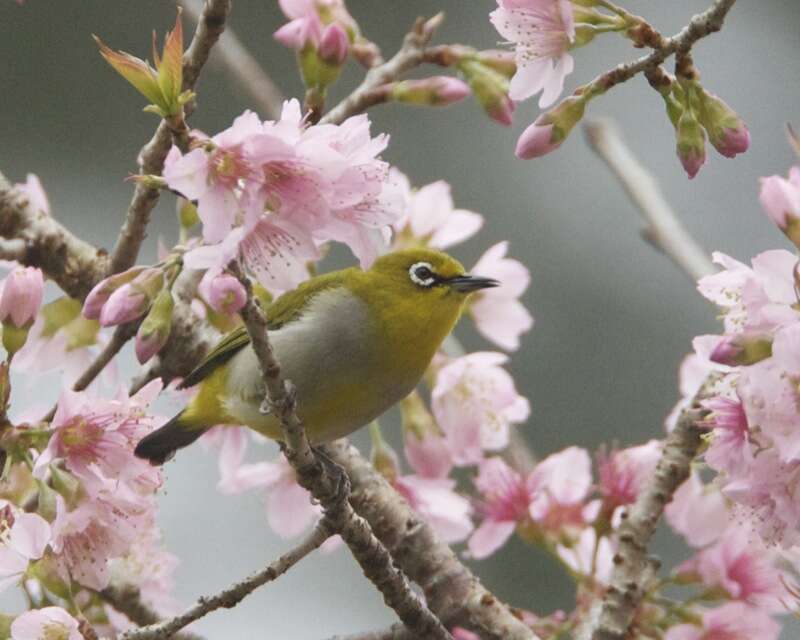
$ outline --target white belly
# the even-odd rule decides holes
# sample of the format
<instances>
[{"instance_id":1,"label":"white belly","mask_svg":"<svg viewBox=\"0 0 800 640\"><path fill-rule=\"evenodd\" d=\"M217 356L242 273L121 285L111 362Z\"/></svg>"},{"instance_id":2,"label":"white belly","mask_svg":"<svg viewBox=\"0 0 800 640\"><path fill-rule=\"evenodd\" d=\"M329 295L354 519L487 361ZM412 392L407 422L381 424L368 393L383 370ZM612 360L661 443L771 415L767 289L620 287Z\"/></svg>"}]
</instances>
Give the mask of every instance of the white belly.
<instances>
[{"instance_id":1,"label":"white belly","mask_svg":"<svg viewBox=\"0 0 800 640\"><path fill-rule=\"evenodd\" d=\"M374 345L375 336L371 327L364 302L354 295L337 290L319 293L301 319L269 333L269 337L285 379L290 380L297 389L298 413L303 420L310 439L315 442L328 441L348 434L376 418L411 391L417 380L399 383L386 373L387 363L379 362ZM280 427L274 417L261 415L259 409L265 393L254 352L248 347L237 354L231 361L226 410L235 419L276 439L280 437Z\"/></svg>"}]
</instances>

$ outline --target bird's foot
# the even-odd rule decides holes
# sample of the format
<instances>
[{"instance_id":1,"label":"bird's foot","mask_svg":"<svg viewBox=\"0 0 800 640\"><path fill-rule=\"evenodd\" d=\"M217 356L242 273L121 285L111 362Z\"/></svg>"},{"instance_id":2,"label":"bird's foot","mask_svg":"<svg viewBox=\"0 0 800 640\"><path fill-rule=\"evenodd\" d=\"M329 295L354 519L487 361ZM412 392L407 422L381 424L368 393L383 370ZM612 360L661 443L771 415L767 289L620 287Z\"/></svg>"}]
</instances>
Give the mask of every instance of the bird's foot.
<instances>
[{"instance_id":1,"label":"bird's foot","mask_svg":"<svg viewBox=\"0 0 800 640\"><path fill-rule=\"evenodd\" d=\"M328 510L337 508L349 498L351 490L351 485L349 477L345 469L331 458L322 447L312 447L316 457L331 480L331 484L333 488L333 497L329 506Z\"/></svg>"},{"instance_id":2,"label":"bird's foot","mask_svg":"<svg viewBox=\"0 0 800 640\"><path fill-rule=\"evenodd\" d=\"M267 391L259 407L259 413L265 416L273 414L281 414L285 415L295 410L297 402L297 390L295 386L289 379L284 380L284 392L283 397L274 402Z\"/></svg>"}]
</instances>

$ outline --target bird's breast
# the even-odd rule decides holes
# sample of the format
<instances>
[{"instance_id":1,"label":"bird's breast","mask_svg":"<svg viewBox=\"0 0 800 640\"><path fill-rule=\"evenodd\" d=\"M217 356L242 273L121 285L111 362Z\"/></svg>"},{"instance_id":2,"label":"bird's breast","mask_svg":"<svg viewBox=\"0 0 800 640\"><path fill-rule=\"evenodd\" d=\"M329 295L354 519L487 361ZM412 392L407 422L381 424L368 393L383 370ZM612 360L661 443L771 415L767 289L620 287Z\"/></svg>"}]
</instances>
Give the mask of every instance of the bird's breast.
<instances>
[{"instance_id":1,"label":"bird's breast","mask_svg":"<svg viewBox=\"0 0 800 640\"><path fill-rule=\"evenodd\" d=\"M346 290L336 289L318 294L300 318L270 333L270 339L285 378L293 383L297 390L298 410L310 439L316 442L328 441L348 434L373 420L412 390L421 373L398 370L386 356L385 338L372 320L367 306L360 298ZM232 359L228 385L229 393L225 408L233 417L273 438L280 438L280 428L274 417L261 415L258 408L265 394L254 352L247 347Z\"/></svg>"}]
</instances>

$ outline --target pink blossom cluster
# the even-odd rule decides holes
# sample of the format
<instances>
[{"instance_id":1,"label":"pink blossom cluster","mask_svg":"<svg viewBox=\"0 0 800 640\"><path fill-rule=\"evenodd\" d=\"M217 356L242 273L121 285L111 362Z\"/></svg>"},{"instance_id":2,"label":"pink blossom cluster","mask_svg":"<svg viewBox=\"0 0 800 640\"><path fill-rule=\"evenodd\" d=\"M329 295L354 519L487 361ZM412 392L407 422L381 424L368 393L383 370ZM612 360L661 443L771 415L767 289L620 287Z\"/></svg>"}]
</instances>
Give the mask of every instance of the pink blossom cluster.
<instances>
[{"instance_id":1,"label":"pink blossom cluster","mask_svg":"<svg viewBox=\"0 0 800 640\"><path fill-rule=\"evenodd\" d=\"M30 447L24 454L8 453L6 485L9 495L20 496L19 502L30 503L29 491L37 493L38 512L25 512L19 504L4 500L0 506L0 584L39 581L41 587L58 596L71 593L77 602L86 595L81 589L101 590L112 584L136 587L147 604L164 613L168 610L175 557L163 550L155 520L155 492L161 485L160 471L132 455L137 442L160 422L147 409L161 389L160 381L153 381L131 398L122 391L113 401L86 394L63 391L49 429L44 434L47 444ZM63 629L63 637L78 637L77 624L63 609L55 607L21 615L12 625L12 638L43 637L31 634L41 626ZM14 432L21 442L42 442L36 428L23 425ZM117 629L123 629L129 622L110 610L101 613Z\"/></svg>"},{"instance_id":2,"label":"pink blossom cluster","mask_svg":"<svg viewBox=\"0 0 800 640\"><path fill-rule=\"evenodd\" d=\"M169 186L197 203L205 245L188 250L183 259L188 268L222 270L238 256L270 291L290 290L307 277L306 263L319 258L318 246L331 241L345 242L365 267L385 248L390 227L404 212L403 192L389 172L389 165L378 157L388 144L388 136L370 136L370 123L366 115L352 117L340 125L306 126L296 99L285 103L280 121L263 122L249 110L237 118L229 129L199 143L184 156L174 147L168 156L163 176Z\"/></svg>"},{"instance_id":3,"label":"pink blossom cluster","mask_svg":"<svg viewBox=\"0 0 800 640\"><path fill-rule=\"evenodd\" d=\"M718 394L703 404L710 413L706 423L710 430L705 462L717 472L723 494L737 505L737 511L751 522L753 527L766 542L788 548L800 542L800 503L793 497L800 452L798 397L796 380L800 370L800 316L796 286L797 255L784 250L770 250L757 255L748 266L722 254L715 254L714 260L724 268L720 273L702 279L699 284L700 292L721 307L724 313L724 335L695 338L697 356L719 369L723 378Z\"/></svg>"}]
</instances>

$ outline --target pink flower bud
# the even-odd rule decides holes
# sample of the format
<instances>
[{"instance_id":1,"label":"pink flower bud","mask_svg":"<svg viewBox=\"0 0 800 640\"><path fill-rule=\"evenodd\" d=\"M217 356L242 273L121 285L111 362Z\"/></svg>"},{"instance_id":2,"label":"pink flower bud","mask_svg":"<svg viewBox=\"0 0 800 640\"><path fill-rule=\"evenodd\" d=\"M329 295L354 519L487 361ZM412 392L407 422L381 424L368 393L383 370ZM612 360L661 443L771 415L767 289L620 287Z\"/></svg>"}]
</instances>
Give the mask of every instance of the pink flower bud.
<instances>
[{"instance_id":1,"label":"pink flower bud","mask_svg":"<svg viewBox=\"0 0 800 640\"><path fill-rule=\"evenodd\" d=\"M517 158L528 159L542 156L560 147L571 131L584 115L586 103L591 96L587 95L573 95L565 99L553 109L541 115L523 132L518 141L516 149Z\"/></svg>"},{"instance_id":2,"label":"pink flower bud","mask_svg":"<svg viewBox=\"0 0 800 640\"><path fill-rule=\"evenodd\" d=\"M530 159L543 156L555 150L562 144L563 140L553 142L553 125L541 123L544 116L540 116L536 121L527 127L518 140L515 152L516 156L521 159Z\"/></svg>"},{"instance_id":3,"label":"pink flower bud","mask_svg":"<svg viewBox=\"0 0 800 640\"><path fill-rule=\"evenodd\" d=\"M731 336L724 336L710 353L709 358L712 362L730 366L746 366L754 364L772 356L772 337L756 334L738 334Z\"/></svg>"},{"instance_id":4,"label":"pink flower bud","mask_svg":"<svg viewBox=\"0 0 800 640\"><path fill-rule=\"evenodd\" d=\"M164 277L161 269L151 268L145 268L133 280L122 285L113 292L103 306L99 316L101 326L112 326L129 322L144 314L163 287Z\"/></svg>"},{"instance_id":5,"label":"pink flower bud","mask_svg":"<svg viewBox=\"0 0 800 640\"><path fill-rule=\"evenodd\" d=\"M131 281L145 270L145 267L134 267L122 273L113 275L99 282L90 292L85 299L82 312L84 316L89 319L99 319L102 308L114 291L124 284Z\"/></svg>"},{"instance_id":6,"label":"pink flower bud","mask_svg":"<svg viewBox=\"0 0 800 640\"><path fill-rule=\"evenodd\" d=\"M750 136L749 131L744 122L741 122L739 127L724 129L719 137L710 137L712 144L720 154L733 159L737 154L742 153L748 150L750 143Z\"/></svg>"},{"instance_id":7,"label":"pink flower bud","mask_svg":"<svg viewBox=\"0 0 800 640\"><path fill-rule=\"evenodd\" d=\"M42 271L37 268L19 266L12 270L3 282L2 294L0 296L0 321L5 322L11 321L16 328L21 328L32 323L38 311L42 301L44 284Z\"/></svg>"},{"instance_id":8,"label":"pink flower bud","mask_svg":"<svg viewBox=\"0 0 800 640\"><path fill-rule=\"evenodd\" d=\"M244 288L237 278L229 274L217 271L209 270L202 280L198 288L201 295L214 311L227 315L231 315L237 312L245 305L247 295Z\"/></svg>"},{"instance_id":9,"label":"pink flower bud","mask_svg":"<svg viewBox=\"0 0 800 640\"><path fill-rule=\"evenodd\" d=\"M342 65L348 56L349 46L349 40L346 30L339 24L334 22L326 27L322 33L318 49L318 53L321 59L329 64L336 65Z\"/></svg>"},{"instance_id":10,"label":"pink flower bud","mask_svg":"<svg viewBox=\"0 0 800 640\"><path fill-rule=\"evenodd\" d=\"M691 109L686 108L683 112L678 121L676 129L677 141L677 154L681 163L689 178L693 179L706 162L705 135L703 128Z\"/></svg>"},{"instance_id":11,"label":"pink flower bud","mask_svg":"<svg viewBox=\"0 0 800 640\"><path fill-rule=\"evenodd\" d=\"M744 152L749 148L750 140L749 130L743 120L719 97L702 90L701 97L702 107L699 114L701 123L708 133L709 140L719 153L730 158Z\"/></svg>"},{"instance_id":12,"label":"pink flower bud","mask_svg":"<svg viewBox=\"0 0 800 640\"><path fill-rule=\"evenodd\" d=\"M133 287L131 283L127 283L115 290L102 307L99 317L100 324L105 327L112 326L129 322L141 316L147 309L149 302L144 294Z\"/></svg>"},{"instance_id":13,"label":"pink flower bud","mask_svg":"<svg viewBox=\"0 0 800 640\"><path fill-rule=\"evenodd\" d=\"M513 122L513 115L515 107L515 103L506 95L503 95L494 103L485 107L487 114L495 121L505 126L510 126Z\"/></svg>"},{"instance_id":14,"label":"pink flower bud","mask_svg":"<svg viewBox=\"0 0 800 640\"><path fill-rule=\"evenodd\" d=\"M777 175L762 178L761 183L760 201L769 218L778 226L780 230L796 244L800 243L800 170L796 167L790 171L789 180Z\"/></svg>"},{"instance_id":15,"label":"pink flower bud","mask_svg":"<svg viewBox=\"0 0 800 640\"><path fill-rule=\"evenodd\" d=\"M443 106L458 102L471 93L468 85L458 79L446 76L434 76L419 80L409 80L397 83L393 86L391 94L392 99L402 103L431 106Z\"/></svg>"}]
</instances>

